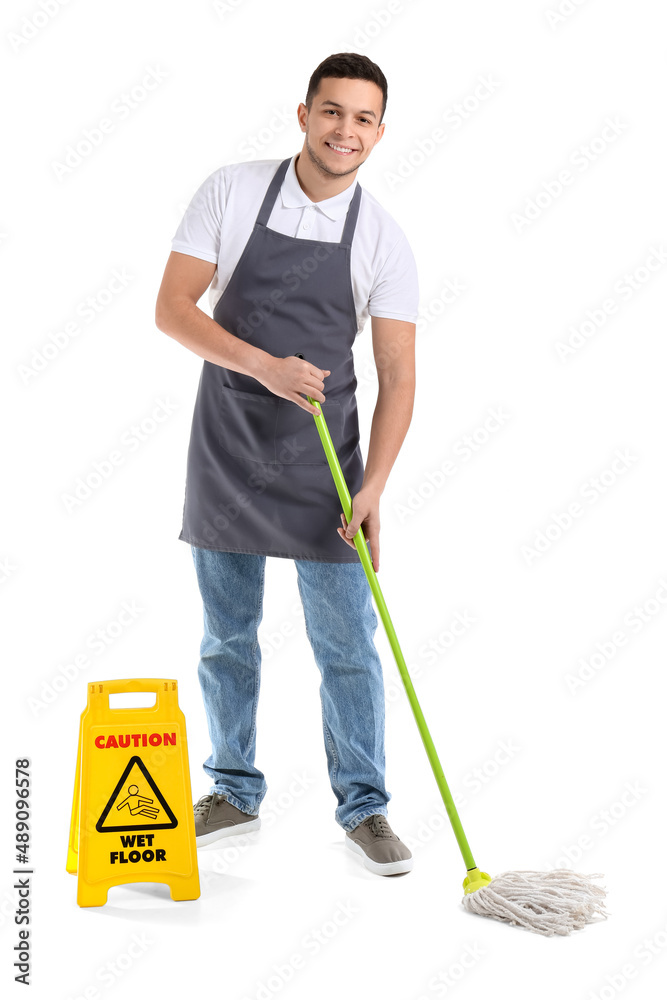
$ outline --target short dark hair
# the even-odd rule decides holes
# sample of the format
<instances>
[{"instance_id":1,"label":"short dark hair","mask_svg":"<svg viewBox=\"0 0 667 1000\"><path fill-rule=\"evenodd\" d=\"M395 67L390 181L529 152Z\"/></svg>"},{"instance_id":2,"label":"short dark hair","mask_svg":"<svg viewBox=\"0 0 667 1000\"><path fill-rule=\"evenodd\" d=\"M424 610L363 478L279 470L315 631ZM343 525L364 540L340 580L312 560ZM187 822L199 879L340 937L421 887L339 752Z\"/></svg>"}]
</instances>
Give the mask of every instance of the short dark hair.
<instances>
[{"instance_id":1,"label":"short dark hair","mask_svg":"<svg viewBox=\"0 0 667 1000\"><path fill-rule=\"evenodd\" d=\"M382 107L379 125L382 122L387 104L387 81L381 69L365 55L350 52L333 54L329 56L319 64L311 76L308 86L305 102L307 108L310 113L313 99L318 92L320 81L326 77L357 79L370 81L376 84L382 91Z\"/></svg>"}]
</instances>

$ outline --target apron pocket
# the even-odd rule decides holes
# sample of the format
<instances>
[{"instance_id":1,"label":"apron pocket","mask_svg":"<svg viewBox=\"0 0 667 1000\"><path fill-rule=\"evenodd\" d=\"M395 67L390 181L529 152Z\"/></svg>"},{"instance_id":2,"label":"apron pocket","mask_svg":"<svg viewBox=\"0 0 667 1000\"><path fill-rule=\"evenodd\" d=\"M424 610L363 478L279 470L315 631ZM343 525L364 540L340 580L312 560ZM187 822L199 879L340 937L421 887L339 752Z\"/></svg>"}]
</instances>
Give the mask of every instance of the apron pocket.
<instances>
[{"instance_id":1,"label":"apron pocket","mask_svg":"<svg viewBox=\"0 0 667 1000\"><path fill-rule=\"evenodd\" d=\"M315 422L316 418L293 401L278 397L278 412L275 439L276 463L287 465L321 465L328 466L326 455ZM319 405L323 411L336 453L340 454L343 425L342 409L339 401L331 400Z\"/></svg>"},{"instance_id":2,"label":"apron pocket","mask_svg":"<svg viewBox=\"0 0 667 1000\"><path fill-rule=\"evenodd\" d=\"M266 464L276 463L276 429L279 396L251 393L223 386L220 396L219 425L219 442L223 449L230 454L241 458Z\"/></svg>"}]
</instances>

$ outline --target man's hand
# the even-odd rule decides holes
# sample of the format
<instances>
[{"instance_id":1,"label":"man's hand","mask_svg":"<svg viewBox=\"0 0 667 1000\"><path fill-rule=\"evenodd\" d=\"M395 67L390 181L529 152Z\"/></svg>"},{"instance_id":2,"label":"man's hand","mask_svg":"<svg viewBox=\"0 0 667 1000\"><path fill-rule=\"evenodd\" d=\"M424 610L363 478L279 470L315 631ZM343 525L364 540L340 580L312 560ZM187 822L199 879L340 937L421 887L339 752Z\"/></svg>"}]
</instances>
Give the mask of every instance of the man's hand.
<instances>
[{"instance_id":1,"label":"man's hand","mask_svg":"<svg viewBox=\"0 0 667 1000\"><path fill-rule=\"evenodd\" d=\"M322 391L324 387L324 379L330 374L330 370L323 370L308 361L293 356L282 358L267 355L255 376L263 385L276 395L295 402L310 413L320 413L318 409L309 403L300 393L305 393L320 402L325 402L325 397Z\"/></svg>"},{"instance_id":2,"label":"man's hand","mask_svg":"<svg viewBox=\"0 0 667 1000\"><path fill-rule=\"evenodd\" d=\"M361 489L352 499L352 517L349 523L341 512L342 528L336 528L339 534L351 547L357 549L353 538L361 525L366 540L370 543L372 564L376 574L379 570L379 544L380 522L379 510L380 494L366 487Z\"/></svg>"}]
</instances>

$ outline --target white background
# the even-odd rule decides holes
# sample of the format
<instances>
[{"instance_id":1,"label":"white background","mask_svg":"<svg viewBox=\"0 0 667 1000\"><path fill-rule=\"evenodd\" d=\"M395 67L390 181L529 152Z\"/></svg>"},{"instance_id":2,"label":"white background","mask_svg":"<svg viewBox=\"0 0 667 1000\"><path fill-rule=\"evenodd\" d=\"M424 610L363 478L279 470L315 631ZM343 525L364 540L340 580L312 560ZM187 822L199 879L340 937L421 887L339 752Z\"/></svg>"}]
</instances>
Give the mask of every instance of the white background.
<instances>
[{"instance_id":1,"label":"white background","mask_svg":"<svg viewBox=\"0 0 667 1000\"><path fill-rule=\"evenodd\" d=\"M3 5L2 305L3 511L1 532L4 702L0 891L2 978L13 986L13 764L18 756L32 759L33 997L220 996L230 1000L378 995L390 1000L511 994L515 998L654 997L664 976L667 921L660 877L664 822L662 712L666 624L664 314L665 265L664 44L657 3L590 0L561 2L399 2L315 4L248 0L216 4L156 0L49 4L25 1ZM201 764L210 751L197 675L201 606L189 548L178 540L190 423L201 361L154 327L155 299L175 228L199 183L220 165L248 158L249 141L259 135L262 158L284 158L302 147L295 113L317 64L332 52L366 52L390 82L385 135L358 177L406 230L418 261L421 292L414 419L382 499L381 585L422 705L478 865L489 872L562 866L604 875L610 918L566 938L546 938L468 914L461 907L462 862L381 625L377 635L387 686L387 772L392 826L413 847L415 870L401 879L373 877L344 846L325 767L316 667L302 625L293 562L269 559L261 636L264 660L257 757L269 784L263 829L246 849L200 851L201 899L174 904L165 885L115 887L102 908L78 908L75 879L65 869L79 720L89 680L150 676L176 678L187 723L194 799L209 789ZM355 346L364 455L375 398L369 324ZM63 499L116 449L124 461L71 510ZM107 116L114 129L60 177L56 166ZM159 76L124 117L114 110L152 70ZM96 655L88 640L100 627L115 637ZM449 630L457 613L475 621L453 641ZM578 346L563 360L556 348L583 327ZM118 295L105 294L115 270L129 277ZM136 608L131 625L115 627L124 603ZM66 666L85 653L89 664L67 680ZM78 308L90 296L99 310L89 323ZM166 399L173 411L159 424L150 415ZM146 949L127 959L134 935L144 935ZM494 81L491 95L474 97L482 78ZM465 434L476 442L469 461L460 450ZM427 659L424 646L436 639L441 651ZM506 416L484 428L492 410ZM438 477L448 459L458 471ZM304 966L287 976L293 955ZM317 954L311 932L323 928Z\"/></svg>"}]
</instances>

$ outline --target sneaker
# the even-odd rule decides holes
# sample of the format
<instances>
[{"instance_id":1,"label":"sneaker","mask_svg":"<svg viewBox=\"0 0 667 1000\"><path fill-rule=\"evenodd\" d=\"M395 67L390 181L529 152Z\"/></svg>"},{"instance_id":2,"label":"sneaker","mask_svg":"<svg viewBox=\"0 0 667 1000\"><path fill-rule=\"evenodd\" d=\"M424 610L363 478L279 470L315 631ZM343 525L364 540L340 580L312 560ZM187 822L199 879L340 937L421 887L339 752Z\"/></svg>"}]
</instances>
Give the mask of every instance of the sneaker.
<instances>
[{"instance_id":1,"label":"sneaker","mask_svg":"<svg viewBox=\"0 0 667 1000\"><path fill-rule=\"evenodd\" d=\"M261 824L259 816L250 815L238 809L228 801L225 795L216 793L202 796L194 806L195 831L197 848L201 847L225 837L243 834L259 829Z\"/></svg>"},{"instance_id":2,"label":"sneaker","mask_svg":"<svg viewBox=\"0 0 667 1000\"><path fill-rule=\"evenodd\" d=\"M362 857L366 868L377 875L396 875L406 873L413 868L413 859L410 850L393 832L386 817L380 813L368 817L354 829L346 834L345 840L347 847Z\"/></svg>"}]
</instances>

